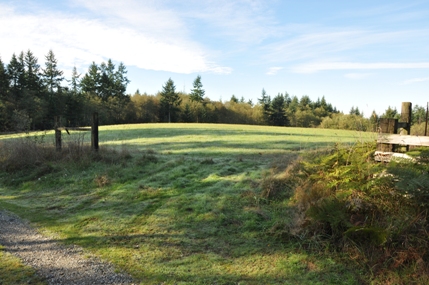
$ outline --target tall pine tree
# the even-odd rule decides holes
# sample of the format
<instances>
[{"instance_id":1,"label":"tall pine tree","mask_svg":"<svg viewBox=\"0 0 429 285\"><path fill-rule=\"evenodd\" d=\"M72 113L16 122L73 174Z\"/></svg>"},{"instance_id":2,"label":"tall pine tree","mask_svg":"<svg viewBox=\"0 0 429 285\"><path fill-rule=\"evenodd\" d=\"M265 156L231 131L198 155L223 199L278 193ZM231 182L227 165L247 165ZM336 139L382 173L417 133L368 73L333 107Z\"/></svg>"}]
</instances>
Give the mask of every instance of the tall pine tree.
<instances>
[{"instance_id":1,"label":"tall pine tree","mask_svg":"<svg viewBox=\"0 0 429 285\"><path fill-rule=\"evenodd\" d=\"M202 88L203 86L201 82L201 77L199 74L195 80L194 79L193 85L193 89L191 89L190 98L191 101L196 103L195 106L196 115L197 119L197 123L199 122L200 112L200 107L204 100L205 90Z\"/></svg>"},{"instance_id":2,"label":"tall pine tree","mask_svg":"<svg viewBox=\"0 0 429 285\"><path fill-rule=\"evenodd\" d=\"M0 57L0 99L2 102L6 100L8 91L9 91L9 80L6 68L3 62Z\"/></svg>"},{"instance_id":3,"label":"tall pine tree","mask_svg":"<svg viewBox=\"0 0 429 285\"><path fill-rule=\"evenodd\" d=\"M177 106L179 106L181 102L181 99L179 95L175 90L175 86L173 81L170 77L169 79L165 84L161 93L160 92L161 97L160 101L161 105L161 112L168 118L168 122L171 123L172 118L175 114L177 110Z\"/></svg>"},{"instance_id":4,"label":"tall pine tree","mask_svg":"<svg viewBox=\"0 0 429 285\"><path fill-rule=\"evenodd\" d=\"M49 50L48 54L45 57L46 60L45 64L45 68L43 71L44 82L47 89L50 94L50 96L53 96L54 92L59 92L61 88L61 83L64 79L63 75L63 71L59 70L58 67L58 62L52 50Z\"/></svg>"},{"instance_id":5,"label":"tall pine tree","mask_svg":"<svg viewBox=\"0 0 429 285\"><path fill-rule=\"evenodd\" d=\"M54 123L54 116L61 116L63 112L64 101L62 97L61 83L64 79L63 75L63 71L58 69L58 62L52 50L49 50L48 54L45 57L45 68L42 73L46 91L47 93L47 113L45 117L44 128L51 128Z\"/></svg>"},{"instance_id":6,"label":"tall pine tree","mask_svg":"<svg viewBox=\"0 0 429 285\"><path fill-rule=\"evenodd\" d=\"M44 99L44 95L43 84L40 71L40 65L38 64L38 60L29 49L25 54L24 59L24 63L25 71L24 76L25 80L23 96L21 102L21 109L26 110L28 114L31 119L32 124L31 128L34 129L43 127L44 108L43 108L45 104Z\"/></svg>"},{"instance_id":7,"label":"tall pine tree","mask_svg":"<svg viewBox=\"0 0 429 285\"><path fill-rule=\"evenodd\" d=\"M7 67L7 72L10 82L10 89L9 100L15 109L19 109L18 105L21 98L22 94L25 84L25 70L23 56L22 52L18 59L14 53L10 62Z\"/></svg>"},{"instance_id":8,"label":"tall pine tree","mask_svg":"<svg viewBox=\"0 0 429 285\"><path fill-rule=\"evenodd\" d=\"M262 94L261 98L258 99L259 104L262 106L262 109L264 121L267 124L269 124L270 120L271 112L272 114L271 105L271 99L269 95L267 95L265 89L262 89Z\"/></svg>"},{"instance_id":9,"label":"tall pine tree","mask_svg":"<svg viewBox=\"0 0 429 285\"><path fill-rule=\"evenodd\" d=\"M9 129L9 122L10 122L9 118L7 104L8 106L7 98L9 90L9 84L8 75L6 69L6 68L3 62L0 57L0 131L5 131Z\"/></svg>"},{"instance_id":10,"label":"tall pine tree","mask_svg":"<svg viewBox=\"0 0 429 285\"><path fill-rule=\"evenodd\" d=\"M269 117L270 119L270 123L275 126L284 126L288 123L285 110L285 99L283 95L284 94L278 94L277 96L273 98L271 105L271 113Z\"/></svg>"}]
</instances>

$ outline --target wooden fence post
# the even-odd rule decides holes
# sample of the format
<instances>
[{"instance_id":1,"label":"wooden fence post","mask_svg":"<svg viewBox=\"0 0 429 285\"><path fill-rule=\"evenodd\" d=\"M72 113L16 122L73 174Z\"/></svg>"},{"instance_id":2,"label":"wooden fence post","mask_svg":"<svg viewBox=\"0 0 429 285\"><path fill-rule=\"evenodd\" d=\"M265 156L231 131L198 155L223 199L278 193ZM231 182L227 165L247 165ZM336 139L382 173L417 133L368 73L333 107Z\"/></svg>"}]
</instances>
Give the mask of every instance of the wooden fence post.
<instances>
[{"instance_id":1,"label":"wooden fence post","mask_svg":"<svg viewBox=\"0 0 429 285\"><path fill-rule=\"evenodd\" d=\"M401 112L401 117L400 122L405 123L407 124L401 127L407 131L407 135L410 135L411 123L412 107L412 103L410 102L404 102L402 103Z\"/></svg>"},{"instance_id":2,"label":"wooden fence post","mask_svg":"<svg viewBox=\"0 0 429 285\"><path fill-rule=\"evenodd\" d=\"M380 133L389 134L396 134L397 132L398 120L396 119L381 118L379 121ZM395 145L389 144L388 144L381 143L377 144L377 151L386 152L394 152L395 148Z\"/></svg>"},{"instance_id":3,"label":"wooden fence post","mask_svg":"<svg viewBox=\"0 0 429 285\"><path fill-rule=\"evenodd\" d=\"M96 151L98 151L99 147L98 128L98 113L96 112L94 112L92 117L91 136L91 148Z\"/></svg>"},{"instance_id":4,"label":"wooden fence post","mask_svg":"<svg viewBox=\"0 0 429 285\"><path fill-rule=\"evenodd\" d=\"M405 135L410 135L411 133L411 125L412 107L412 103L410 102L402 102L401 111L401 117L398 126L399 127L406 131L408 133ZM409 151L409 145L406 145L406 151Z\"/></svg>"},{"instance_id":5,"label":"wooden fence post","mask_svg":"<svg viewBox=\"0 0 429 285\"><path fill-rule=\"evenodd\" d=\"M429 106L429 102L427 103L426 116L425 127L425 131L424 135L427 136L427 130L428 122Z\"/></svg>"},{"instance_id":6,"label":"wooden fence post","mask_svg":"<svg viewBox=\"0 0 429 285\"><path fill-rule=\"evenodd\" d=\"M55 130L55 134L56 148L57 151L61 151L62 146L61 135L61 130L57 129L59 128L59 120L58 116L56 116L54 117L55 121L54 126Z\"/></svg>"}]
</instances>

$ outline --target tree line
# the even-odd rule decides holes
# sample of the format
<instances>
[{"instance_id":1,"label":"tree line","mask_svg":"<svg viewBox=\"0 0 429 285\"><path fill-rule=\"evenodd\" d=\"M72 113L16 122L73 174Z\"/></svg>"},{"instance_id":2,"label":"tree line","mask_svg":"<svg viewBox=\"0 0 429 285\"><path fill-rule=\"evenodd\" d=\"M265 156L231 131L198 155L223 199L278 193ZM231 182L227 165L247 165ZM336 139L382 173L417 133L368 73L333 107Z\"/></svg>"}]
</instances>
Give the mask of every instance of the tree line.
<instances>
[{"instance_id":1,"label":"tree line","mask_svg":"<svg viewBox=\"0 0 429 285\"><path fill-rule=\"evenodd\" d=\"M63 72L58 67L58 62L52 50L46 53L44 67L39 66L38 60L30 50L13 55L9 63L4 65L0 57L0 131L21 131L53 129L55 117L60 117L62 125L72 127L90 125L93 112L98 112L100 124L150 123L165 122L251 124L300 127L317 127L342 129L373 130L379 118L374 111L370 118L366 119L358 108L352 107L348 115L340 112L323 97L313 101L306 95L301 97L291 96L286 92L270 97L263 88L261 96L256 103L232 95L229 101L213 101L206 97L202 82L201 76L197 76L189 93L177 91L173 80L169 78L157 94L141 94L138 89L134 94L125 94L129 81L125 65L120 62L117 66L110 60L98 64L93 62L84 75L80 74L73 68L70 80L66 80ZM413 110L414 117L421 121L423 117L423 108L417 105ZM398 115L396 109L389 107L382 116L393 117Z\"/></svg>"},{"instance_id":2,"label":"tree line","mask_svg":"<svg viewBox=\"0 0 429 285\"><path fill-rule=\"evenodd\" d=\"M0 58L0 131L20 131L53 129L54 117L61 117L64 125L70 126L89 125L94 111L100 112L107 123L125 122L127 118L127 109L131 99L125 92L129 81L126 76L127 70L121 62L116 68L111 60L100 64L92 63L85 75L81 78L74 67L70 81L65 80L64 72L58 68L58 62L52 49L46 54L44 68L39 65L38 60L30 50L13 55L10 61L6 66Z\"/></svg>"}]
</instances>

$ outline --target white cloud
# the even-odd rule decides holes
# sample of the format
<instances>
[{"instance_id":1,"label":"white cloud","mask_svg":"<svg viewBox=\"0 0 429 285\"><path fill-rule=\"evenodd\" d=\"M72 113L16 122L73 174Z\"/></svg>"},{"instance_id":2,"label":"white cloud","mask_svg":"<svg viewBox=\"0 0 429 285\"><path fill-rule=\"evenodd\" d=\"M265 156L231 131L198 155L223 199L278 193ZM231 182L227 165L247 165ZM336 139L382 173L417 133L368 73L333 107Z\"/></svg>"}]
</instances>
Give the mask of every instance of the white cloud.
<instances>
[{"instance_id":1,"label":"white cloud","mask_svg":"<svg viewBox=\"0 0 429 285\"><path fill-rule=\"evenodd\" d=\"M188 35L188 30L185 24L177 12L172 9L164 8L162 4L163 0L153 1L148 1L126 0L116 1L94 0L89 1L85 0L72 0L70 1L80 9L88 9L93 15L103 19L115 25L120 25L130 27L143 33L148 36L158 38L162 37L164 41L169 41L173 42L180 41Z\"/></svg>"},{"instance_id":2,"label":"white cloud","mask_svg":"<svg viewBox=\"0 0 429 285\"><path fill-rule=\"evenodd\" d=\"M273 67L269 68L266 74L269 75L276 75L279 71L283 69L283 67Z\"/></svg>"},{"instance_id":3,"label":"white cloud","mask_svg":"<svg viewBox=\"0 0 429 285\"><path fill-rule=\"evenodd\" d=\"M422 82L429 81L429 77L424 77L426 78L415 78L407 80L403 82L404 85L409 84L420 82Z\"/></svg>"},{"instance_id":4,"label":"white cloud","mask_svg":"<svg viewBox=\"0 0 429 285\"><path fill-rule=\"evenodd\" d=\"M372 74L370 73L348 73L344 75L344 77L349 79L356 80L357 80L369 77Z\"/></svg>"},{"instance_id":5,"label":"white cloud","mask_svg":"<svg viewBox=\"0 0 429 285\"><path fill-rule=\"evenodd\" d=\"M171 38L161 34L169 30L173 35L180 29L180 25L176 28L170 30L178 21L174 21L169 24L161 25L160 30L156 30L156 24L150 26L151 33L146 33L147 28L141 29L131 25L124 25L112 18L104 19L97 18L93 19L62 13L36 10L30 15L22 13L10 6L0 4L0 37L2 41L2 57L6 62L12 54L29 49L38 56L41 63L40 55L46 55L49 49L53 50L62 65L69 68L75 65L79 68L87 67L92 61L98 63L109 58L116 61L146 69L167 71L179 73L208 72L223 73L231 72L230 68L220 66L210 60L206 52L196 43L189 40L181 34ZM165 18L160 18L159 22L166 22ZM153 20L157 15L148 16ZM114 10L116 6L107 7ZM160 11L164 13L168 16L168 12Z\"/></svg>"},{"instance_id":6,"label":"white cloud","mask_svg":"<svg viewBox=\"0 0 429 285\"><path fill-rule=\"evenodd\" d=\"M224 40L227 38L235 44L240 44L251 45L260 43L264 40L280 33L280 27L274 17L271 5L273 1L261 0L239 0L193 1L184 1L190 4L186 6L186 12L181 12L188 18L196 19L208 25L208 30L212 32L212 36Z\"/></svg>"},{"instance_id":7,"label":"white cloud","mask_svg":"<svg viewBox=\"0 0 429 285\"><path fill-rule=\"evenodd\" d=\"M317 62L313 63L309 63L298 65L292 68L292 71L299 73L312 73L320 71L333 70L363 70L386 69L429 69L429 62L411 63L391 63L387 62L371 63L345 62Z\"/></svg>"},{"instance_id":8,"label":"white cloud","mask_svg":"<svg viewBox=\"0 0 429 285\"><path fill-rule=\"evenodd\" d=\"M359 53L355 52L372 45L384 44L395 42L399 42L408 38L418 36L420 37L424 34L429 34L429 31L406 31L384 32L354 29L334 29L326 28L319 32L313 32L321 27L309 27L302 27L298 35L291 35L287 40L275 42L264 47L265 53L265 58L270 61L294 61L306 59L316 59L330 57L340 58L344 59ZM354 54L348 54L349 51L354 51Z\"/></svg>"}]
</instances>

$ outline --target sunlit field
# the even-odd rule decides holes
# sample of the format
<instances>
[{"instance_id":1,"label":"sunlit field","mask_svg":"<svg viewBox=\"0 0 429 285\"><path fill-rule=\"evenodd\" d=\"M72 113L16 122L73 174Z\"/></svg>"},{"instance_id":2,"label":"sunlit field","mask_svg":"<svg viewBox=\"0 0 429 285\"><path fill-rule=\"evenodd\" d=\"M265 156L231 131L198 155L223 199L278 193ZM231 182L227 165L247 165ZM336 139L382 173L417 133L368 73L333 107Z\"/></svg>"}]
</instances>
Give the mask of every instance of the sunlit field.
<instances>
[{"instance_id":1,"label":"sunlit field","mask_svg":"<svg viewBox=\"0 0 429 285\"><path fill-rule=\"evenodd\" d=\"M288 200L268 202L261 196L261 186L268 177L281 174L301 153L331 147L336 144L354 144L359 141L375 141L375 134L350 131L237 125L185 124L141 124L133 125L101 126L99 131L100 153L82 152L78 159L66 160L67 153L84 149L84 143L90 143L90 133L72 132L70 136L63 132L63 157L50 162L40 159L32 165L10 171L3 169L0 173L0 207L11 211L32 222L43 231L55 234L60 242L77 244L111 262L132 275L140 284L359 284L359 273L352 265L339 262L323 252L316 255L307 250L296 241L280 241L270 234L276 216L288 216ZM54 149L53 132L39 133L0 136L0 143L4 150L12 144L30 142Z\"/></svg>"}]
</instances>

